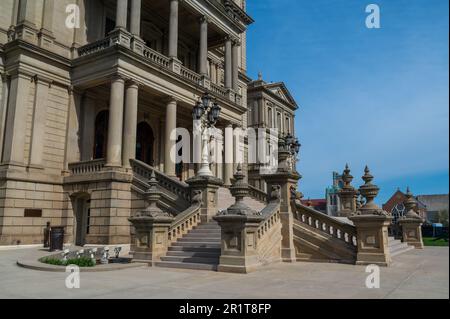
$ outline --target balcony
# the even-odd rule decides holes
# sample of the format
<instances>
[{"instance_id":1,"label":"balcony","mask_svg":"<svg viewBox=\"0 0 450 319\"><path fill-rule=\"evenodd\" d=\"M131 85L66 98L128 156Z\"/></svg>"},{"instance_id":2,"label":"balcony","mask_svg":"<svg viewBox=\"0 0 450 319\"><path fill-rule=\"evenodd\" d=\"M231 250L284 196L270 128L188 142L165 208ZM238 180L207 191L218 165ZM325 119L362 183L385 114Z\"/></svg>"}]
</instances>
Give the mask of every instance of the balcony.
<instances>
[{"instance_id":1,"label":"balcony","mask_svg":"<svg viewBox=\"0 0 450 319\"><path fill-rule=\"evenodd\" d=\"M220 99L224 99L232 103L242 106L242 96L232 90L226 88L217 84L213 83L196 72L180 64L177 67L172 59L157 51L143 44L137 46L133 44L133 39L132 35L122 30L118 30L113 32L108 36L102 39L78 48L78 57L79 59L106 51L118 46L128 49L133 52L138 54L142 60L151 64L161 71L175 76L184 81L186 81Z\"/></svg>"}]
</instances>

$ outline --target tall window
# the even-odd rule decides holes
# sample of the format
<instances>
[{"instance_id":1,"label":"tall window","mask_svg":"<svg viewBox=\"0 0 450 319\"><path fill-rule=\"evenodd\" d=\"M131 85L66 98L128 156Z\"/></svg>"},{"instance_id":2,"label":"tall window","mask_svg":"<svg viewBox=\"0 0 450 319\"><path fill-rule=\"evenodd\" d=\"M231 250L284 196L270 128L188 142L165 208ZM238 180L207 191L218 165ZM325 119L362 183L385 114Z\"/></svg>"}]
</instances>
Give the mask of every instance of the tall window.
<instances>
[{"instance_id":1,"label":"tall window","mask_svg":"<svg viewBox=\"0 0 450 319\"><path fill-rule=\"evenodd\" d=\"M100 159L106 157L106 153L107 139L108 129L109 111L105 110L98 113L95 122L95 126L94 149L94 159Z\"/></svg>"},{"instance_id":2,"label":"tall window","mask_svg":"<svg viewBox=\"0 0 450 319\"><path fill-rule=\"evenodd\" d=\"M274 128L273 123L273 113L272 108L269 107L268 110L268 124L270 128Z\"/></svg>"}]
</instances>

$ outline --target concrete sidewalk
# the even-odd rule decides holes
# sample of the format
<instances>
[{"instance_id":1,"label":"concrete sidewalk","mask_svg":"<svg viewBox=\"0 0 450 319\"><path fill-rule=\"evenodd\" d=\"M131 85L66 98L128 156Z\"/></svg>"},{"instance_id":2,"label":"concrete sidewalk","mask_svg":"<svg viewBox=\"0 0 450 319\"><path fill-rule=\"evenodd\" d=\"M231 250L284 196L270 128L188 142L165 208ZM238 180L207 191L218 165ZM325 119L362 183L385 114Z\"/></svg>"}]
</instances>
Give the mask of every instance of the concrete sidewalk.
<instances>
[{"instance_id":1,"label":"concrete sidewalk","mask_svg":"<svg viewBox=\"0 0 450 319\"><path fill-rule=\"evenodd\" d=\"M359 266L319 263L276 264L266 268L261 271L245 275L201 271L179 270L160 268L141 268L120 270L109 272L81 273L81 289L66 289L65 284L66 273L55 273L25 269L17 266L16 261L24 257L41 256L43 252L36 249L28 249L0 251L0 298L187 298L191 299L202 298L208 299L215 298L233 299L246 298L370 298L449 298L449 247L428 247L424 250L414 250L396 257L392 266L388 268L381 268L381 289L368 289L365 285L366 278L369 274L365 272L365 267Z\"/></svg>"}]
</instances>

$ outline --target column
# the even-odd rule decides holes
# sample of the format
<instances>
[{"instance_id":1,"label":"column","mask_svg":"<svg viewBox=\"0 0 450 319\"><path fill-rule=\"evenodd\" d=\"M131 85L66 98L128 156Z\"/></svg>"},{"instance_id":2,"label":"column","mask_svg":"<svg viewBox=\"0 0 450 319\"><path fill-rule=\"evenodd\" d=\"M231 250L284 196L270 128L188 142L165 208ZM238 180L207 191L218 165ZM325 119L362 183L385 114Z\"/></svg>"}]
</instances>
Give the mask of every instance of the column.
<instances>
[{"instance_id":1,"label":"column","mask_svg":"<svg viewBox=\"0 0 450 319\"><path fill-rule=\"evenodd\" d=\"M10 84L10 77L6 74L1 74L2 85L2 89L0 105L0 128L2 128L0 131L0 156L1 156L3 148L4 132L5 125L6 121L6 114L8 107L9 92ZM0 157L0 162L1 162L1 158Z\"/></svg>"},{"instance_id":2,"label":"column","mask_svg":"<svg viewBox=\"0 0 450 319\"><path fill-rule=\"evenodd\" d=\"M224 181L224 185L226 186L230 186L231 184L231 178L233 177L234 149L234 144L233 142L234 138L233 131L233 127L234 126L230 125L225 128L225 150Z\"/></svg>"},{"instance_id":3,"label":"column","mask_svg":"<svg viewBox=\"0 0 450 319\"><path fill-rule=\"evenodd\" d=\"M199 55L199 71L198 69L199 74L203 76L207 76L208 74L207 70L208 64L207 58L208 54L208 21L206 17L201 17L200 20L200 34Z\"/></svg>"},{"instance_id":4,"label":"column","mask_svg":"<svg viewBox=\"0 0 450 319\"><path fill-rule=\"evenodd\" d=\"M228 37L225 42L225 87L231 90L232 86L232 45L231 38Z\"/></svg>"},{"instance_id":5,"label":"column","mask_svg":"<svg viewBox=\"0 0 450 319\"><path fill-rule=\"evenodd\" d=\"M217 81L217 74L216 63L213 61L211 61L210 66L211 71L210 72L210 76L211 80L213 83L218 84Z\"/></svg>"},{"instance_id":6,"label":"column","mask_svg":"<svg viewBox=\"0 0 450 319\"><path fill-rule=\"evenodd\" d=\"M71 58L74 59L78 57L78 52L77 48L81 46L83 43L83 35L86 35L86 27L85 23L80 23L79 28L77 28L73 29L73 41L70 49L71 51ZM85 1L83 0L77 0L77 4L79 9L79 15L80 21L85 21L86 11L85 5Z\"/></svg>"},{"instance_id":7,"label":"column","mask_svg":"<svg viewBox=\"0 0 450 319\"><path fill-rule=\"evenodd\" d=\"M82 116L81 132L81 136L80 155L81 161L88 161L93 159L93 155L95 134L95 123L96 115L95 111L96 101L92 98L84 94L81 99L80 106Z\"/></svg>"},{"instance_id":8,"label":"column","mask_svg":"<svg viewBox=\"0 0 450 319\"><path fill-rule=\"evenodd\" d=\"M44 3L44 8L42 24L41 33L44 30L52 34L53 24L54 4L54 0L45 0Z\"/></svg>"},{"instance_id":9,"label":"column","mask_svg":"<svg viewBox=\"0 0 450 319\"><path fill-rule=\"evenodd\" d=\"M135 36L140 37L141 21L141 0L131 0L131 5L130 28L130 32Z\"/></svg>"},{"instance_id":10,"label":"column","mask_svg":"<svg viewBox=\"0 0 450 319\"><path fill-rule=\"evenodd\" d=\"M68 164L73 162L77 162L81 160L81 145L79 137L81 130L81 110L82 94L76 92L72 86L68 88L69 100L69 108L67 118L66 141L65 151L64 170L68 172Z\"/></svg>"},{"instance_id":11,"label":"column","mask_svg":"<svg viewBox=\"0 0 450 319\"><path fill-rule=\"evenodd\" d=\"M177 59L178 55L178 11L179 1L177 0L170 0L170 13L169 36L169 42L168 55L170 58L174 58Z\"/></svg>"},{"instance_id":12,"label":"column","mask_svg":"<svg viewBox=\"0 0 450 319\"><path fill-rule=\"evenodd\" d=\"M124 102L124 87L125 83L124 79L120 77L116 77L112 82L111 86L110 97L109 120L107 147L107 159L106 166L113 167L118 167L122 166L122 134L123 124Z\"/></svg>"},{"instance_id":13,"label":"column","mask_svg":"<svg viewBox=\"0 0 450 319\"><path fill-rule=\"evenodd\" d=\"M116 3L117 3L116 12L116 29L127 29L128 0L117 0Z\"/></svg>"},{"instance_id":14,"label":"column","mask_svg":"<svg viewBox=\"0 0 450 319\"><path fill-rule=\"evenodd\" d=\"M49 89L50 81L52 80L47 79L43 79L37 76L35 86L35 94L33 112L32 130L31 134L30 157L30 166L38 167L42 166L43 154L43 142L45 133L46 113L47 104Z\"/></svg>"},{"instance_id":15,"label":"column","mask_svg":"<svg viewBox=\"0 0 450 319\"><path fill-rule=\"evenodd\" d=\"M29 76L22 74L17 74L12 77L10 87L10 94L8 102L8 106L6 116L6 120L3 150L3 155L2 162L10 164L24 165L24 151L25 141L26 121L24 121L27 115L27 104L31 80Z\"/></svg>"},{"instance_id":16,"label":"column","mask_svg":"<svg viewBox=\"0 0 450 319\"><path fill-rule=\"evenodd\" d=\"M122 160L123 166L129 168L130 166L129 159L135 159L136 153L136 135L137 123L138 101L138 86L134 81L128 85L126 89L125 102L125 112L123 136L123 156Z\"/></svg>"},{"instance_id":17,"label":"column","mask_svg":"<svg viewBox=\"0 0 450 319\"><path fill-rule=\"evenodd\" d=\"M35 23L36 0L19 0L18 16L17 25L15 29L15 36L16 38L25 40L33 43L37 43L37 31Z\"/></svg>"},{"instance_id":18,"label":"column","mask_svg":"<svg viewBox=\"0 0 450 319\"><path fill-rule=\"evenodd\" d=\"M166 114L165 133L165 157L164 161L165 163L164 168L167 175L175 177L176 176L175 165L176 156L175 155L175 149L176 135L175 139L171 139L171 135L174 130L176 130L176 121L177 105L177 101L172 97L167 104Z\"/></svg>"},{"instance_id":19,"label":"column","mask_svg":"<svg viewBox=\"0 0 450 319\"><path fill-rule=\"evenodd\" d=\"M234 42L232 46L232 87L235 92L238 92L238 88L239 88L238 84L239 74L239 68L238 70L239 64L238 62L239 58L239 44L238 42Z\"/></svg>"}]
</instances>

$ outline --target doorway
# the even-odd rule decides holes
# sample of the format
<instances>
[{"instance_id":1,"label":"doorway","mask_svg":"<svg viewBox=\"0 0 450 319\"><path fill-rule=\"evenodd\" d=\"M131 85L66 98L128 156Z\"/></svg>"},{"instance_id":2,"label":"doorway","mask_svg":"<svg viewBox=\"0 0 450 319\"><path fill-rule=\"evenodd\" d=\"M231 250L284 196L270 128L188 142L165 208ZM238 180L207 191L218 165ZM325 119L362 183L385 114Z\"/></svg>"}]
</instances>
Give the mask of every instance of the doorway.
<instances>
[{"instance_id":1,"label":"doorway","mask_svg":"<svg viewBox=\"0 0 450 319\"><path fill-rule=\"evenodd\" d=\"M86 243L86 237L90 231L90 199L88 195L82 195L76 197L73 202L74 213L75 221L74 219L75 241L75 245L80 246L84 246Z\"/></svg>"},{"instance_id":2,"label":"doorway","mask_svg":"<svg viewBox=\"0 0 450 319\"><path fill-rule=\"evenodd\" d=\"M148 123L144 122L140 122L137 127L136 146L136 159L145 163L151 166L155 165L154 164L153 154L154 142L154 136L153 131Z\"/></svg>"}]
</instances>

